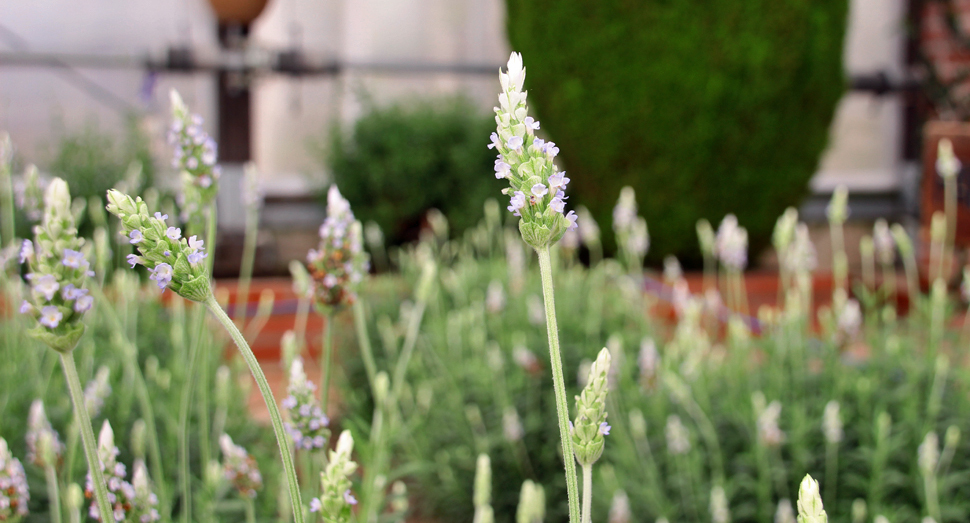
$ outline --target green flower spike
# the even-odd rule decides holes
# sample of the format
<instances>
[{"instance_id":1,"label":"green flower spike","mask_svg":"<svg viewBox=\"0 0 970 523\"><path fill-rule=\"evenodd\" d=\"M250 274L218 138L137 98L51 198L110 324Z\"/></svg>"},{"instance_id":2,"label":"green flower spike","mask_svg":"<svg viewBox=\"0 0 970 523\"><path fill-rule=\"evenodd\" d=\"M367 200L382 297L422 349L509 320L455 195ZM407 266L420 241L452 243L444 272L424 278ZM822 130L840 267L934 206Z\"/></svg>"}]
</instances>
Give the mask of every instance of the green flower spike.
<instances>
[{"instance_id":1,"label":"green flower spike","mask_svg":"<svg viewBox=\"0 0 970 523\"><path fill-rule=\"evenodd\" d=\"M88 261L82 252L83 240L77 237L77 231L71 209L71 199L66 181L56 177L48 186L44 197L45 209L41 225L35 226L35 241L24 240L20 254L20 262L27 262L30 270L26 276L31 288L30 297L21 304L20 312L29 315L39 323L27 332L30 336L43 342L60 353L67 353L73 350L85 329L80 320L84 313L93 306L93 299L83 287L88 277L93 275Z\"/></svg>"},{"instance_id":2,"label":"green flower spike","mask_svg":"<svg viewBox=\"0 0 970 523\"><path fill-rule=\"evenodd\" d=\"M611 427L606 423L607 414L605 405L608 388L608 374L611 363L611 357L608 349L604 348L600 352L595 362L592 364L586 386L580 396L576 396L576 416L572 432L573 449L577 460L582 466L587 467L597 461L602 454L605 440L604 436L608 435Z\"/></svg>"},{"instance_id":3,"label":"green flower spike","mask_svg":"<svg viewBox=\"0 0 970 523\"><path fill-rule=\"evenodd\" d=\"M797 523L827 523L827 515L824 509L819 489L818 482L808 475L802 480L799 490L797 505L798 514L797 519Z\"/></svg>"},{"instance_id":4,"label":"green flower spike","mask_svg":"<svg viewBox=\"0 0 970 523\"><path fill-rule=\"evenodd\" d=\"M327 523L348 523L352 517L352 506L358 503L351 491L352 483L348 477L355 472L358 466L351 458L354 442L350 431L344 430L338 439L336 449L329 452L328 464L321 476L321 497L311 499L310 506L310 512L319 512Z\"/></svg>"},{"instance_id":5,"label":"green flower spike","mask_svg":"<svg viewBox=\"0 0 970 523\"><path fill-rule=\"evenodd\" d=\"M181 229L166 224L168 216L157 212L151 216L147 205L140 197L135 199L114 189L107 192L108 201L107 210L120 218L124 228L122 232L137 249L140 255L130 254L127 259L131 266L144 265L151 273L150 279L154 280L160 289L170 288L179 295L192 301L203 302L211 293L209 276L203 259L209 255L204 252L204 241L194 236L182 238Z\"/></svg>"}]
</instances>

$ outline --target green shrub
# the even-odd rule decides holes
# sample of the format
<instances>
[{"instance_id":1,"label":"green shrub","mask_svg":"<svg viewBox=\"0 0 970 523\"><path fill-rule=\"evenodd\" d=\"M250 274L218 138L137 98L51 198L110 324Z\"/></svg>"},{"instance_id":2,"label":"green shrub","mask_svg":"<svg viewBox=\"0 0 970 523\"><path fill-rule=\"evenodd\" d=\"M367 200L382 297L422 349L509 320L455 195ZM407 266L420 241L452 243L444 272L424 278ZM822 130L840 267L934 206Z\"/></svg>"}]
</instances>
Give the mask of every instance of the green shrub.
<instances>
[{"instance_id":1,"label":"green shrub","mask_svg":"<svg viewBox=\"0 0 970 523\"><path fill-rule=\"evenodd\" d=\"M335 131L326 157L335 182L354 208L358 218L365 222L371 219L379 224L391 244L414 239L425 212L432 207L444 212L457 234L481 218L481 202L501 189L501 184L491 176L494 156L485 146L494 123L491 117L483 114L464 99L446 99L373 109L358 120L349 132Z\"/></svg>"},{"instance_id":2,"label":"green shrub","mask_svg":"<svg viewBox=\"0 0 970 523\"><path fill-rule=\"evenodd\" d=\"M586 204L600 223L605 223L621 186L634 186L651 231L654 261L670 254L698 258L693 228L700 217L716 223L728 212L734 212L750 233L754 250L766 245L776 216L803 197L826 142L835 107L844 89L842 57L847 11L847 0L669 1L630 2L619 0L580 2L508 1L508 34L513 48L525 57L530 102L541 121L543 131L561 147L561 166L570 173L572 204Z\"/></svg>"}]
</instances>

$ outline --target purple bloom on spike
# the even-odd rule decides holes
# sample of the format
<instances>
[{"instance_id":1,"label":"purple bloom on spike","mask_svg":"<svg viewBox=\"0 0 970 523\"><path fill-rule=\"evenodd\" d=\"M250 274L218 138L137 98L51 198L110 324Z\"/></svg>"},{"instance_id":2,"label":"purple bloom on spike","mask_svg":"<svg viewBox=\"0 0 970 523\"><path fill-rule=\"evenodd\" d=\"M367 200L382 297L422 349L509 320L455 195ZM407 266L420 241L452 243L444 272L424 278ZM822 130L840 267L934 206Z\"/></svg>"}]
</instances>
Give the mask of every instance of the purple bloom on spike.
<instances>
[{"instance_id":1,"label":"purple bloom on spike","mask_svg":"<svg viewBox=\"0 0 970 523\"><path fill-rule=\"evenodd\" d=\"M512 136L507 140L506 144L509 149L514 150L518 150L523 145L523 141L522 137L516 136Z\"/></svg>"},{"instance_id":2,"label":"purple bloom on spike","mask_svg":"<svg viewBox=\"0 0 970 523\"><path fill-rule=\"evenodd\" d=\"M129 233L130 243L135 244L139 243L145 239L142 233L139 229L134 229Z\"/></svg>"},{"instance_id":3,"label":"purple bloom on spike","mask_svg":"<svg viewBox=\"0 0 970 523\"><path fill-rule=\"evenodd\" d=\"M39 322L46 327L53 329L57 327L63 318L63 313L55 306L49 305L51 306L45 306L41 311L41 316Z\"/></svg>"},{"instance_id":4,"label":"purple bloom on spike","mask_svg":"<svg viewBox=\"0 0 970 523\"><path fill-rule=\"evenodd\" d=\"M540 123L531 117L526 117L523 123L524 123L527 129L536 130L540 128Z\"/></svg>"},{"instance_id":5,"label":"purple bloom on spike","mask_svg":"<svg viewBox=\"0 0 970 523\"><path fill-rule=\"evenodd\" d=\"M570 223L567 230L573 230L578 228L577 221L578 217L573 210L570 210L568 214L566 214L566 218Z\"/></svg>"},{"instance_id":6,"label":"purple bloom on spike","mask_svg":"<svg viewBox=\"0 0 970 523\"><path fill-rule=\"evenodd\" d=\"M548 190L546 186L540 183L536 183L531 189L532 194L537 197L541 197L548 193Z\"/></svg>"},{"instance_id":7,"label":"purple bloom on spike","mask_svg":"<svg viewBox=\"0 0 970 523\"><path fill-rule=\"evenodd\" d=\"M600 434L605 436L610 434L611 426L605 421L599 424L599 432Z\"/></svg>"},{"instance_id":8,"label":"purple bloom on spike","mask_svg":"<svg viewBox=\"0 0 970 523\"><path fill-rule=\"evenodd\" d=\"M525 206L526 200L524 193L521 191L515 191L514 195L511 198L510 204L507 209L511 212L516 216L520 216L519 210Z\"/></svg>"}]
</instances>

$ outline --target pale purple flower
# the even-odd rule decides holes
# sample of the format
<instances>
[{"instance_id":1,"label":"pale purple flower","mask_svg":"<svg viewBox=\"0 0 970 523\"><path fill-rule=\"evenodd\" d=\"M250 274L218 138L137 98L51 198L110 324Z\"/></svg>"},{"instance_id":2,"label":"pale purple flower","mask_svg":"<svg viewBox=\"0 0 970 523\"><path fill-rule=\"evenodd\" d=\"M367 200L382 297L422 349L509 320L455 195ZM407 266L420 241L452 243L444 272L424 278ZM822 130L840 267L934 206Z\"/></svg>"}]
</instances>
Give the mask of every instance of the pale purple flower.
<instances>
[{"instance_id":1,"label":"pale purple flower","mask_svg":"<svg viewBox=\"0 0 970 523\"><path fill-rule=\"evenodd\" d=\"M51 301L58 290L59 290L60 286L56 278L53 274L47 274L37 278L32 290L43 295L47 301Z\"/></svg>"},{"instance_id":2,"label":"pale purple flower","mask_svg":"<svg viewBox=\"0 0 970 523\"><path fill-rule=\"evenodd\" d=\"M511 199L510 204L507 209L511 212L516 216L520 216L519 210L525 206L526 200L524 193L521 191L515 191Z\"/></svg>"},{"instance_id":3,"label":"pale purple flower","mask_svg":"<svg viewBox=\"0 0 970 523\"><path fill-rule=\"evenodd\" d=\"M86 289L80 289L76 287L72 284L68 283L63 287L61 291L63 299L68 300L75 300L83 296L87 295L89 291Z\"/></svg>"},{"instance_id":4,"label":"pale purple flower","mask_svg":"<svg viewBox=\"0 0 970 523\"><path fill-rule=\"evenodd\" d=\"M536 130L540 128L540 123L531 117L525 117L524 123L527 128L531 130Z\"/></svg>"},{"instance_id":5,"label":"pale purple flower","mask_svg":"<svg viewBox=\"0 0 970 523\"><path fill-rule=\"evenodd\" d=\"M33 244L30 240L26 239L23 242L22 247L20 253L20 263L24 263L28 260L32 260L35 254Z\"/></svg>"},{"instance_id":6,"label":"pale purple flower","mask_svg":"<svg viewBox=\"0 0 970 523\"><path fill-rule=\"evenodd\" d=\"M546 142L542 139L538 138L534 138L532 145L535 148L540 151L542 151Z\"/></svg>"},{"instance_id":7,"label":"pale purple flower","mask_svg":"<svg viewBox=\"0 0 970 523\"><path fill-rule=\"evenodd\" d=\"M64 266L76 269L81 267L82 265L87 265L84 255L80 252L69 249L64 249L63 254L62 263Z\"/></svg>"},{"instance_id":8,"label":"pale purple flower","mask_svg":"<svg viewBox=\"0 0 970 523\"><path fill-rule=\"evenodd\" d=\"M565 202L558 196L550 202L550 206L554 211L558 213L563 213L564 209Z\"/></svg>"},{"instance_id":9,"label":"pale purple flower","mask_svg":"<svg viewBox=\"0 0 970 523\"><path fill-rule=\"evenodd\" d=\"M197 158L193 156L190 156L186 161L186 167L191 170L197 169L199 165L199 162Z\"/></svg>"},{"instance_id":10,"label":"pale purple flower","mask_svg":"<svg viewBox=\"0 0 970 523\"><path fill-rule=\"evenodd\" d=\"M163 215L161 212L154 212L154 217L159 220L164 222L168 217L167 213Z\"/></svg>"},{"instance_id":11,"label":"pale purple flower","mask_svg":"<svg viewBox=\"0 0 970 523\"><path fill-rule=\"evenodd\" d=\"M553 158L557 156L560 150L555 144L555 142L550 141L545 144L543 148L543 152Z\"/></svg>"},{"instance_id":12,"label":"pale purple flower","mask_svg":"<svg viewBox=\"0 0 970 523\"><path fill-rule=\"evenodd\" d=\"M565 189L565 188L571 180L567 177L565 177L565 172L561 171L549 176L548 181L550 189L553 190Z\"/></svg>"},{"instance_id":13,"label":"pale purple flower","mask_svg":"<svg viewBox=\"0 0 970 523\"><path fill-rule=\"evenodd\" d=\"M498 133L493 132L490 136L491 143L488 146L489 149L493 149L500 146L501 144L500 140L497 134Z\"/></svg>"},{"instance_id":14,"label":"pale purple flower","mask_svg":"<svg viewBox=\"0 0 970 523\"><path fill-rule=\"evenodd\" d=\"M506 144L509 149L514 150L518 150L523 144L523 138L519 136L512 136L507 140Z\"/></svg>"},{"instance_id":15,"label":"pale purple flower","mask_svg":"<svg viewBox=\"0 0 970 523\"><path fill-rule=\"evenodd\" d=\"M135 244L139 243L144 240L144 237L140 230L134 229L129 233L130 243Z\"/></svg>"},{"instance_id":16,"label":"pale purple flower","mask_svg":"<svg viewBox=\"0 0 970 523\"><path fill-rule=\"evenodd\" d=\"M310 502L310 511L311 513L318 512L322 510L322 504L319 498L312 498Z\"/></svg>"},{"instance_id":17,"label":"pale purple flower","mask_svg":"<svg viewBox=\"0 0 970 523\"><path fill-rule=\"evenodd\" d=\"M178 241L181 237L181 229L174 227L168 227L166 231L166 235L170 240L174 241Z\"/></svg>"},{"instance_id":18,"label":"pale purple flower","mask_svg":"<svg viewBox=\"0 0 970 523\"><path fill-rule=\"evenodd\" d=\"M26 300L24 300L21 305L19 309L20 314L25 314L30 312L33 310L33 306Z\"/></svg>"},{"instance_id":19,"label":"pale purple flower","mask_svg":"<svg viewBox=\"0 0 970 523\"><path fill-rule=\"evenodd\" d=\"M532 194L537 197L541 197L548 193L548 188L544 184L538 183L533 185L531 189Z\"/></svg>"},{"instance_id":20,"label":"pale purple flower","mask_svg":"<svg viewBox=\"0 0 970 523\"><path fill-rule=\"evenodd\" d=\"M150 279L156 281L159 288L163 290L172 280L174 274L172 266L166 263L159 263L152 272Z\"/></svg>"},{"instance_id":21,"label":"pale purple flower","mask_svg":"<svg viewBox=\"0 0 970 523\"><path fill-rule=\"evenodd\" d=\"M188 245L190 249L198 250L203 248L204 244L204 240L199 239L195 234L188 239Z\"/></svg>"},{"instance_id":22,"label":"pale purple flower","mask_svg":"<svg viewBox=\"0 0 970 523\"><path fill-rule=\"evenodd\" d=\"M356 505L358 502L349 489L347 489L343 494L344 501L348 504L351 505Z\"/></svg>"},{"instance_id":23,"label":"pale purple flower","mask_svg":"<svg viewBox=\"0 0 970 523\"><path fill-rule=\"evenodd\" d=\"M84 295L79 297L78 297L74 305L74 310L79 313L83 313L89 310L93 305L94 301L92 296L88 295Z\"/></svg>"},{"instance_id":24,"label":"pale purple flower","mask_svg":"<svg viewBox=\"0 0 970 523\"><path fill-rule=\"evenodd\" d=\"M202 260L208 256L208 254L197 251L191 253L187 256L187 260L192 266L196 265L202 261Z\"/></svg>"},{"instance_id":25,"label":"pale purple flower","mask_svg":"<svg viewBox=\"0 0 970 523\"><path fill-rule=\"evenodd\" d=\"M128 254L126 258L127 262L131 264L131 268L135 268L137 264L142 262L142 258L134 254Z\"/></svg>"},{"instance_id":26,"label":"pale purple flower","mask_svg":"<svg viewBox=\"0 0 970 523\"><path fill-rule=\"evenodd\" d=\"M337 277L332 274L327 274L323 279L323 283L325 287L330 288L334 287L338 282Z\"/></svg>"},{"instance_id":27,"label":"pale purple flower","mask_svg":"<svg viewBox=\"0 0 970 523\"><path fill-rule=\"evenodd\" d=\"M578 228L577 221L578 216L576 214L572 209L569 213L565 215L566 219L570 222L567 230L573 230Z\"/></svg>"},{"instance_id":28,"label":"pale purple flower","mask_svg":"<svg viewBox=\"0 0 970 523\"><path fill-rule=\"evenodd\" d=\"M497 179L505 178L509 176L511 172L511 166L503 161L496 160L495 165L495 175Z\"/></svg>"},{"instance_id":29,"label":"pale purple flower","mask_svg":"<svg viewBox=\"0 0 970 523\"><path fill-rule=\"evenodd\" d=\"M63 313L55 306L50 305L44 307L41 311L41 316L39 322L43 325L52 329L56 328L63 318Z\"/></svg>"},{"instance_id":30,"label":"pale purple flower","mask_svg":"<svg viewBox=\"0 0 970 523\"><path fill-rule=\"evenodd\" d=\"M611 427L606 421L600 423L599 428L599 432L600 434L605 436L610 434Z\"/></svg>"}]
</instances>

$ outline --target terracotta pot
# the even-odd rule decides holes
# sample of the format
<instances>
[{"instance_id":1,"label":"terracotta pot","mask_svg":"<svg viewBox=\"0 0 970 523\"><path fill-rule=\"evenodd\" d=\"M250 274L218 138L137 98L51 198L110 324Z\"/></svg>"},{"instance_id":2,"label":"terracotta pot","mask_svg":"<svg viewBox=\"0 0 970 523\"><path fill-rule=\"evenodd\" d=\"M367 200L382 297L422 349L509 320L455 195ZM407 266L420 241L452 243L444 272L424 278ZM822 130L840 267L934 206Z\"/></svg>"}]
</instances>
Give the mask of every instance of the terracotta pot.
<instances>
[{"instance_id":1,"label":"terracotta pot","mask_svg":"<svg viewBox=\"0 0 970 523\"><path fill-rule=\"evenodd\" d=\"M223 25L237 24L245 26L248 25L260 15L268 3L268 0L208 0L215 13L219 23Z\"/></svg>"}]
</instances>

